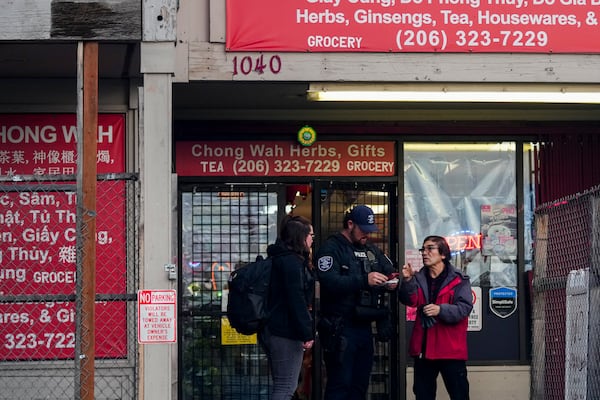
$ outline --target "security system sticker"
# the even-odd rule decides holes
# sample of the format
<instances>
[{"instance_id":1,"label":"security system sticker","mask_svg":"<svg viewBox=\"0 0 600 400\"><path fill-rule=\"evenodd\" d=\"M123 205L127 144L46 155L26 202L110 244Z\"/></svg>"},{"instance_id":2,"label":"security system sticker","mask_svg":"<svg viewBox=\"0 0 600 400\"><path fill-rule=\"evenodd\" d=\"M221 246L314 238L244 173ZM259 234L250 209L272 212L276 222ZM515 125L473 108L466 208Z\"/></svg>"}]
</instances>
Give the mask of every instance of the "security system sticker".
<instances>
[{"instance_id":1,"label":"security system sticker","mask_svg":"<svg viewBox=\"0 0 600 400\"><path fill-rule=\"evenodd\" d=\"M491 311L499 317L502 318L507 318L515 312L517 307L517 289L506 287L497 287L489 290L489 303Z\"/></svg>"}]
</instances>

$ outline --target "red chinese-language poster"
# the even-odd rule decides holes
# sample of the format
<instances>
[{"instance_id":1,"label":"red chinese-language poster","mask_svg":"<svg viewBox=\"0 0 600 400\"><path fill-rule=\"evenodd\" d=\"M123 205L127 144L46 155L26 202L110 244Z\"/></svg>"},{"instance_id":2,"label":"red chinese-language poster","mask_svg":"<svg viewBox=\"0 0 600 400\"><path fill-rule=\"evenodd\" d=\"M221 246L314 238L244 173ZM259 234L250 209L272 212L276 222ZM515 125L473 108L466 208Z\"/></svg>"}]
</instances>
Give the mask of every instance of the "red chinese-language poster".
<instances>
[{"instance_id":1,"label":"red chinese-language poster","mask_svg":"<svg viewBox=\"0 0 600 400\"><path fill-rule=\"evenodd\" d=\"M76 183L61 183L58 189L54 184L0 183L0 292L1 296L54 295L74 295L76 288ZM77 155L76 115L72 114L0 115L0 176L7 177L23 175L67 175L76 173ZM75 306L70 302L0 303L0 360L49 359L72 358L74 354L75 336ZM97 187L96 252L96 292L100 294L126 294L126 209L125 186L124 181L99 181ZM96 355L100 358L127 356L126 315L125 301L96 303ZM125 172L125 116L120 114L100 114L98 120L97 169L99 174Z\"/></svg>"},{"instance_id":2,"label":"red chinese-language poster","mask_svg":"<svg viewBox=\"0 0 600 400\"><path fill-rule=\"evenodd\" d=\"M226 47L227 51L314 52L448 52L600 53L600 42L596 39L600 34L599 0L379 0L375 1L367 0L227 0L226 7L227 24L226 33Z\"/></svg>"}]
</instances>

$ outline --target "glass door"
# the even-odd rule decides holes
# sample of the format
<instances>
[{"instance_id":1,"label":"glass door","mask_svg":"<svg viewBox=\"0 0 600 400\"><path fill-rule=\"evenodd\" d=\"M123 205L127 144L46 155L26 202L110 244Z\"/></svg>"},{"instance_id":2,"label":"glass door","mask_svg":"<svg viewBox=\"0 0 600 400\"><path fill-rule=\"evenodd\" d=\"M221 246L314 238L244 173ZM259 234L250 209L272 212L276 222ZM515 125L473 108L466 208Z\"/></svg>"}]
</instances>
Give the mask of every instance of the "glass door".
<instances>
[{"instance_id":1,"label":"glass door","mask_svg":"<svg viewBox=\"0 0 600 400\"><path fill-rule=\"evenodd\" d=\"M266 358L257 342L256 335L250 336L241 335L231 328L225 315L227 302L227 281L231 271L256 259L257 255L266 256L267 245L275 241L279 216L283 209L280 203L280 196L275 185L229 186L219 187L211 186L194 186L180 193L180 266L179 292L180 296L179 331L179 372L180 376L179 397L184 400L223 399L268 399L270 384L269 372Z\"/></svg>"}]
</instances>

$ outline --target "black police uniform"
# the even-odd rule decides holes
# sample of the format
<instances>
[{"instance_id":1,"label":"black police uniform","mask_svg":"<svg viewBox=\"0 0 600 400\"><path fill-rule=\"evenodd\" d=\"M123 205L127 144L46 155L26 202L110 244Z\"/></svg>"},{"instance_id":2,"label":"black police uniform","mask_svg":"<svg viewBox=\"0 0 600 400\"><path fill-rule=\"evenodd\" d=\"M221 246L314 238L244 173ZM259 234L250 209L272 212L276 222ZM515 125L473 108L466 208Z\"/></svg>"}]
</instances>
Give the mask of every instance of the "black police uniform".
<instances>
[{"instance_id":1,"label":"black police uniform","mask_svg":"<svg viewBox=\"0 0 600 400\"><path fill-rule=\"evenodd\" d=\"M327 382L324 400L339 400L365 399L368 389L373 360L373 339L371 326L373 321L378 321L378 327L383 326L380 322L389 321L390 313L389 309L384 303L385 288L371 288L368 284L368 272L375 271L388 275L394 272L393 263L376 246L356 246L339 232L329 238L319 249L316 257L321 291L321 310L318 328L327 372Z\"/></svg>"}]
</instances>

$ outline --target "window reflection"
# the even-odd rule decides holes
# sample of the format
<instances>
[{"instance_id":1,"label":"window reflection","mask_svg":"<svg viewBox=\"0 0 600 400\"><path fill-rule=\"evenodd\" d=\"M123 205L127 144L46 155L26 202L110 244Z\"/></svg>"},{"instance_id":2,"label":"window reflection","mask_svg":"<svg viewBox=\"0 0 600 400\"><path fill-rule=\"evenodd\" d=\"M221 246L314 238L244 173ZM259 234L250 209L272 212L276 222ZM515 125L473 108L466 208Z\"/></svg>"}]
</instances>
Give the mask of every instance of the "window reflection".
<instances>
[{"instance_id":1,"label":"window reflection","mask_svg":"<svg viewBox=\"0 0 600 400\"><path fill-rule=\"evenodd\" d=\"M473 286L493 287L502 286L517 287L517 257L516 172L516 142L500 142L496 143L406 143L404 147L405 244L406 261L418 267L423 265L418 250L426 236L434 234L446 237L453 251L453 264L470 276Z\"/></svg>"}]
</instances>

